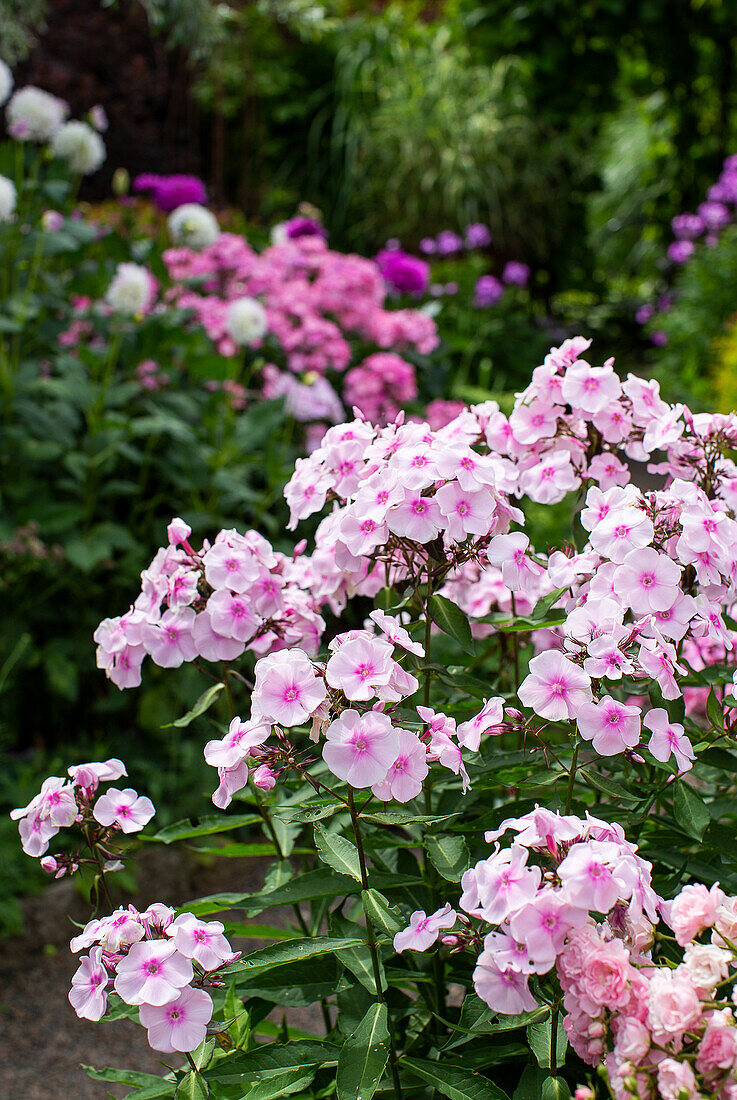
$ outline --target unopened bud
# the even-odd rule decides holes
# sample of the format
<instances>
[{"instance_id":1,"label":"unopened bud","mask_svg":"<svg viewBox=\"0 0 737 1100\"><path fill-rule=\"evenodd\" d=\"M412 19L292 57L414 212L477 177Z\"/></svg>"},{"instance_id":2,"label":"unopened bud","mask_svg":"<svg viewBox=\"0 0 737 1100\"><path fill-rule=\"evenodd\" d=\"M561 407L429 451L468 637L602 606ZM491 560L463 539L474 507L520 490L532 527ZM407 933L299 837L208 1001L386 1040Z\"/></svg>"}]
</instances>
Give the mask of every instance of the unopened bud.
<instances>
[{"instance_id":1,"label":"unopened bud","mask_svg":"<svg viewBox=\"0 0 737 1100\"><path fill-rule=\"evenodd\" d=\"M48 856L40 859L40 867L46 872L50 874L56 872L58 868L57 860L52 856Z\"/></svg>"}]
</instances>

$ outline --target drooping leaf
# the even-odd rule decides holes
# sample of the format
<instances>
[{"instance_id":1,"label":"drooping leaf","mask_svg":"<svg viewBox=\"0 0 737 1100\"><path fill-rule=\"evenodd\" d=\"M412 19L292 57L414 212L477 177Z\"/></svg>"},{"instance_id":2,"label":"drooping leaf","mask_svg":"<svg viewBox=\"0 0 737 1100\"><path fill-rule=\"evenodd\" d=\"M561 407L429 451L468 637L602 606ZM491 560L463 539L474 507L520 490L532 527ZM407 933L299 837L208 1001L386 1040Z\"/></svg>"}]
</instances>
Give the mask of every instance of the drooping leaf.
<instances>
[{"instance_id":1,"label":"drooping leaf","mask_svg":"<svg viewBox=\"0 0 737 1100\"><path fill-rule=\"evenodd\" d=\"M380 892L374 889L368 889L362 892L362 897L365 913L372 922L389 936L393 936L405 926L406 922L402 917L399 911L393 906L388 901Z\"/></svg>"},{"instance_id":2,"label":"drooping leaf","mask_svg":"<svg viewBox=\"0 0 737 1100\"><path fill-rule=\"evenodd\" d=\"M475 1072L448 1065L447 1063L422 1060L405 1056L400 1064L407 1068L411 1073L432 1086L442 1095L451 1100L509 1100L508 1094L488 1079Z\"/></svg>"},{"instance_id":3,"label":"drooping leaf","mask_svg":"<svg viewBox=\"0 0 737 1100\"><path fill-rule=\"evenodd\" d=\"M238 976L239 982L244 975L253 974L289 964L315 958L364 945L364 940L357 938L315 937L283 941L250 953L229 968L229 974Z\"/></svg>"},{"instance_id":4,"label":"drooping leaf","mask_svg":"<svg viewBox=\"0 0 737 1100\"><path fill-rule=\"evenodd\" d=\"M284 1043L264 1044L251 1051L228 1059L222 1063L222 1070L218 1067L218 1080L224 1083L241 1083L245 1084L262 1079L267 1074L273 1078L277 1073L297 1068L322 1067L330 1068L337 1065L340 1048L333 1044L316 1040L301 1040Z\"/></svg>"},{"instance_id":5,"label":"drooping leaf","mask_svg":"<svg viewBox=\"0 0 737 1100\"><path fill-rule=\"evenodd\" d=\"M700 795L684 780L676 781L674 800L674 812L676 820L688 835L697 840L701 840L710 820L709 810Z\"/></svg>"},{"instance_id":6,"label":"drooping leaf","mask_svg":"<svg viewBox=\"0 0 737 1100\"><path fill-rule=\"evenodd\" d=\"M327 831L319 824L315 824L314 829L315 842L320 858L334 870L340 873L349 875L357 881L361 882L361 873L358 849L350 841L336 833Z\"/></svg>"},{"instance_id":7,"label":"drooping leaf","mask_svg":"<svg viewBox=\"0 0 737 1100\"><path fill-rule=\"evenodd\" d=\"M167 728L173 727L182 728L189 726L192 721L207 711L218 696L224 689L224 683L215 683L203 692L189 712L180 718L162 727Z\"/></svg>"},{"instance_id":8,"label":"drooping leaf","mask_svg":"<svg viewBox=\"0 0 737 1100\"><path fill-rule=\"evenodd\" d=\"M430 859L437 870L447 881L458 882L470 863L470 854L465 839L462 835L440 834L427 834L424 840L424 844Z\"/></svg>"},{"instance_id":9,"label":"drooping leaf","mask_svg":"<svg viewBox=\"0 0 737 1100\"><path fill-rule=\"evenodd\" d=\"M373 1003L369 1008L360 1024L342 1047L338 1063L337 1078L337 1100L371 1100L383 1074L389 1055L388 1011L386 1004Z\"/></svg>"},{"instance_id":10,"label":"drooping leaf","mask_svg":"<svg viewBox=\"0 0 737 1100\"><path fill-rule=\"evenodd\" d=\"M552 1015L548 1014L544 1019L530 1024L527 1029L528 1042L540 1067L548 1069L556 1069L564 1063L566 1050L568 1045L567 1035L562 1025L562 1019L559 1019L556 1031L556 1050L552 1052ZM551 1067L551 1054L555 1059L555 1065Z\"/></svg>"},{"instance_id":11,"label":"drooping leaf","mask_svg":"<svg viewBox=\"0 0 737 1100\"><path fill-rule=\"evenodd\" d=\"M147 840L168 844L181 840L225 832L261 821L260 815L250 814L228 816L222 814L205 816L195 820L183 819L166 826Z\"/></svg>"},{"instance_id":12,"label":"drooping leaf","mask_svg":"<svg viewBox=\"0 0 737 1100\"><path fill-rule=\"evenodd\" d=\"M433 622L445 633L455 640L464 651L472 655L475 653L475 646L468 618L457 604L443 596L435 594L429 597L428 604L428 611Z\"/></svg>"},{"instance_id":13,"label":"drooping leaf","mask_svg":"<svg viewBox=\"0 0 737 1100\"><path fill-rule=\"evenodd\" d=\"M184 1077L176 1089L175 1100L206 1100L209 1095L209 1088L206 1081L201 1074L192 1070Z\"/></svg>"}]
</instances>

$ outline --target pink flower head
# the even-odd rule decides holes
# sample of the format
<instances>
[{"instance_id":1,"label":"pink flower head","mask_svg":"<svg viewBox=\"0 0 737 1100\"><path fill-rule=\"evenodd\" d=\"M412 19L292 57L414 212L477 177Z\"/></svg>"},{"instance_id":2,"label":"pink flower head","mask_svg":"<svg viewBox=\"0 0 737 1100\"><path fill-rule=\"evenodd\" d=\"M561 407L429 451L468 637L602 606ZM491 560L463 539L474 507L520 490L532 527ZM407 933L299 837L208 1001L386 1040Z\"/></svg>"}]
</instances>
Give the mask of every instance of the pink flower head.
<instances>
[{"instance_id":1,"label":"pink flower head","mask_svg":"<svg viewBox=\"0 0 737 1100\"><path fill-rule=\"evenodd\" d=\"M456 923L456 913L448 902L440 909L428 917L424 911L416 911L412 913L408 927L395 935L393 945L396 952L400 953L406 950L425 951L435 943L442 930L450 928Z\"/></svg>"},{"instance_id":2,"label":"pink flower head","mask_svg":"<svg viewBox=\"0 0 737 1100\"><path fill-rule=\"evenodd\" d=\"M93 809L93 815L98 822L104 826L117 826L126 834L138 831L144 827L156 813L152 801L144 796L139 796L133 788L119 790L110 786L105 794L98 798Z\"/></svg>"},{"instance_id":3,"label":"pink flower head","mask_svg":"<svg viewBox=\"0 0 737 1100\"><path fill-rule=\"evenodd\" d=\"M680 593L679 584L681 576L681 570L677 564L664 554L659 553L650 546L630 551L614 573L614 586L616 594L637 614L646 614L651 612L666 611L674 605Z\"/></svg>"},{"instance_id":4,"label":"pink flower head","mask_svg":"<svg viewBox=\"0 0 737 1100\"><path fill-rule=\"evenodd\" d=\"M603 410L617 400L622 392L621 383L611 367L594 368L584 360L579 360L567 369L561 387L561 398L575 409L590 414L595 414Z\"/></svg>"},{"instance_id":5,"label":"pink flower head","mask_svg":"<svg viewBox=\"0 0 737 1100\"><path fill-rule=\"evenodd\" d=\"M528 556L529 538L520 531L504 535L497 535L492 538L487 549L487 556L491 564L501 568L503 583L514 592L529 590L535 579L544 573L544 569Z\"/></svg>"},{"instance_id":6,"label":"pink flower head","mask_svg":"<svg viewBox=\"0 0 737 1100\"><path fill-rule=\"evenodd\" d=\"M323 748L323 758L334 775L356 788L368 787L385 779L389 770L397 759L399 748L399 738L388 717L379 711L371 711L363 715L353 710L347 710L329 726L326 732L327 741Z\"/></svg>"},{"instance_id":7,"label":"pink flower head","mask_svg":"<svg viewBox=\"0 0 737 1100\"><path fill-rule=\"evenodd\" d=\"M255 668L255 686L252 697L252 713L255 720L260 718L287 726L294 726L305 722L312 712L316 710L326 697L327 691L323 679L316 676L312 662L303 650L296 648L271 654L257 661Z\"/></svg>"},{"instance_id":8,"label":"pink flower head","mask_svg":"<svg viewBox=\"0 0 737 1100\"><path fill-rule=\"evenodd\" d=\"M445 521L444 526L449 538L456 542L464 542L469 535L485 536L493 529L496 504L494 496L487 490L465 490L456 480L445 484L437 492L435 497Z\"/></svg>"},{"instance_id":9,"label":"pink flower head","mask_svg":"<svg viewBox=\"0 0 737 1100\"><path fill-rule=\"evenodd\" d=\"M654 534L653 523L644 512L631 505L626 507L615 507L592 529L590 539L592 547L600 554L619 564L623 563L630 552L643 549L651 544Z\"/></svg>"},{"instance_id":10,"label":"pink flower head","mask_svg":"<svg viewBox=\"0 0 737 1100\"><path fill-rule=\"evenodd\" d=\"M406 803L420 794L423 781L428 773L427 754L425 746L415 733L401 729L396 731L398 739L398 750L396 758L383 779L372 786L372 792L379 799L386 802L393 798L402 803Z\"/></svg>"},{"instance_id":11,"label":"pink flower head","mask_svg":"<svg viewBox=\"0 0 737 1100\"><path fill-rule=\"evenodd\" d=\"M176 516L167 527L167 536L170 546L176 546L186 543L192 532L192 528L182 519Z\"/></svg>"},{"instance_id":12,"label":"pink flower head","mask_svg":"<svg viewBox=\"0 0 737 1100\"><path fill-rule=\"evenodd\" d=\"M558 868L558 873L569 900L578 904L583 908L601 913L608 913L620 898L628 896L630 892L625 882L617 876L616 869L620 856L620 845L610 842L589 840L572 846Z\"/></svg>"},{"instance_id":13,"label":"pink flower head","mask_svg":"<svg viewBox=\"0 0 737 1100\"><path fill-rule=\"evenodd\" d=\"M698 997L688 976L683 972L660 969L651 977L648 1001L648 1021L653 1034L662 1041L668 1041L674 1038L680 1038L685 1031L695 1026L700 1019L702 1010Z\"/></svg>"},{"instance_id":14,"label":"pink flower head","mask_svg":"<svg viewBox=\"0 0 737 1100\"><path fill-rule=\"evenodd\" d=\"M458 743L471 751L479 750L481 734L490 731L494 734L502 733L501 726L503 719L504 698L499 697L493 697L485 701L482 709L472 718L460 724L457 728Z\"/></svg>"},{"instance_id":15,"label":"pink flower head","mask_svg":"<svg viewBox=\"0 0 737 1100\"><path fill-rule=\"evenodd\" d=\"M474 986L479 997L495 1012L508 1015L515 1015L533 1010L537 1007L537 1003L529 988L527 975L510 968L502 970L496 963L491 953L483 951L480 955L473 973Z\"/></svg>"},{"instance_id":16,"label":"pink flower head","mask_svg":"<svg viewBox=\"0 0 737 1100\"><path fill-rule=\"evenodd\" d=\"M717 910L724 896L722 891L717 887L708 888L702 884L685 885L671 902L663 904L662 909L664 918L673 931L679 945L684 946L691 942L706 928L712 927L716 919Z\"/></svg>"},{"instance_id":17,"label":"pink flower head","mask_svg":"<svg viewBox=\"0 0 737 1100\"><path fill-rule=\"evenodd\" d=\"M534 657L530 662L528 675L520 686L518 696L523 705L531 707L539 716L554 721L575 717L582 706L590 703L591 697L590 678L588 674L560 653L551 650Z\"/></svg>"},{"instance_id":18,"label":"pink flower head","mask_svg":"<svg viewBox=\"0 0 737 1100\"><path fill-rule=\"evenodd\" d=\"M689 770L692 766L695 756L689 739L685 733L684 727L677 723L671 723L666 710L662 708L655 708L648 713L643 720L643 725L652 732L652 736L648 744L648 748L656 760L667 762L672 754L675 758L677 767L680 772Z\"/></svg>"},{"instance_id":19,"label":"pink flower head","mask_svg":"<svg viewBox=\"0 0 737 1100\"><path fill-rule=\"evenodd\" d=\"M141 628L141 638L143 645L156 664L165 668L176 668L186 661L193 661L197 654L192 634L195 618L195 611L188 607L176 611L166 610L158 622L144 624Z\"/></svg>"},{"instance_id":20,"label":"pink flower head","mask_svg":"<svg viewBox=\"0 0 737 1100\"><path fill-rule=\"evenodd\" d=\"M214 767L230 768L248 757L251 749L262 744L271 732L271 725L265 721L253 720L243 723L239 717L235 717L231 722L226 736L221 740L213 740L207 743L204 750L204 756L207 763Z\"/></svg>"},{"instance_id":21,"label":"pink flower head","mask_svg":"<svg viewBox=\"0 0 737 1100\"><path fill-rule=\"evenodd\" d=\"M114 987L116 992L127 1004L134 1005L146 1004L160 1006L171 1002L179 996L179 991L192 980L193 972L191 960L179 952L172 941L156 940L134 943L127 955L118 964Z\"/></svg>"},{"instance_id":22,"label":"pink flower head","mask_svg":"<svg viewBox=\"0 0 737 1100\"><path fill-rule=\"evenodd\" d=\"M388 687L394 670L394 663L392 657L392 646L382 638L373 637L363 632L356 637L344 642L328 661L326 668L326 678L331 687L342 690L349 700L366 701L380 693L380 689Z\"/></svg>"},{"instance_id":23,"label":"pink flower head","mask_svg":"<svg viewBox=\"0 0 737 1100\"><path fill-rule=\"evenodd\" d=\"M194 1051L206 1039L207 1027L213 1013L213 1003L206 990L187 987L179 994L176 999L160 1006L149 1003L142 1003L139 1012L139 1018L142 1025L147 1028L149 1045L155 1050L170 1053L175 1051L184 1053Z\"/></svg>"},{"instance_id":24,"label":"pink flower head","mask_svg":"<svg viewBox=\"0 0 737 1100\"><path fill-rule=\"evenodd\" d=\"M530 852L519 844L499 852L465 872L461 880L463 891L459 905L467 912L481 917L490 924L500 924L513 912L522 908L536 897L541 878L540 867L526 865Z\"/></svg>"},{"instance_id":25,"label":"pink flower head","mask_svg":"<svg viewBox=\"0 0 737 1100\"><path fill-rule=\"evenodd\" d=\"M95 792L100 782L110 782L127 775L126 768L122 761L116 758L111 758L103 762L93 762L70 766L67 771L73 781L74 785L83 788L91 794Z\"/></svg>"},{"instance_id":26,"label":"pink flower head","mask_svg":"<svg viewBox=\"0 0 737 1100\"><path fill-rule=\"evenodd\" d=\"M95 1021L100 1020L106 1011L107 997L108 973L102 962L102 947L95 947L88 956L81 957L79 967L72 979L72 986L68 998L78 1017Z\"/></svg>"},{"instance_id":27,"label":"pink flower head","mask_svg":"<svg viewBox=\"0 0 737 1100\"><path fill-rule=\"evenodd\" d=\"M511 916L510 930L515 939L526 944L530 956L542 973L552 966L570 931L583 925L588 917L588 912L569 902L561 893L550 890L544 890L533 900Z\"/></svg>"},{"instance_id":28,"label":"pink flower head","mask_svg":"<svg viewBox=\"0 0 737 1100\"><path fill-rule=\"evenodd\" d=\"M413 641L408 631L402 627L397 619L380 610L374 610L369 617L395 646L399 646L408 652L420 657L424 657L425 653L424 647L419 643Z\"/></svg>"},{"instance_id":29,"label":"pink flower head","mask_svg":"<svg viewBox=\"0 0 737 1100\"><path fill-rule=\"evenodd\" d=\"M404 502L393 507L387 515L387 523L391 531L395 534L423 544L430 542L436 537L444 524L439 505L433 498L422 496L419 491L409 491L406 495Z\"/></svg>"},{"instance_id":30,"label":"pink flower head","mask_svg":"<svg viewBox=\"0 0 737 1100\"><path fill-rule=\"evenodd\" d=\"M612 756L634 746L639 742L641 713L638 707L627 705L605 695L599 702L587 702L578 710L577 721L579 733L586 741L591 741L596 752L603 756Z\"/></svg>"},{"instance_id":31,"label":"pink flower head","mask_svg":"<svg viewBox=\"0 0 737 1100\"><path fill-rule=\"evenodd\" d=\"M175 919L170 927L169 932L178 951L187 958L195 960L205 971L215 970L233 956L232 948L223 934L224 927L222 923L217 921L208 922L200 921L190 913L183 913Z\"/></svg>"}]
</instances>

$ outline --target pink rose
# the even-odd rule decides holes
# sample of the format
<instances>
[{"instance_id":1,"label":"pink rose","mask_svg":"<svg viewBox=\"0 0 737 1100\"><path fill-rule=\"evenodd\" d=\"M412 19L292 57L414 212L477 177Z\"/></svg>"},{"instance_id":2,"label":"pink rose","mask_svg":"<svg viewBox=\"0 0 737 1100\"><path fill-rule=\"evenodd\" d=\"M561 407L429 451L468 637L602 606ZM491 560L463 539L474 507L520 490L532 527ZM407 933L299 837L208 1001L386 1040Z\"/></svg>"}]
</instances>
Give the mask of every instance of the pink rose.
<instances>
[{"instance_id":1,"label":"pink rose","mask_svg":"<svg viewBox=\"0 0 737 1100\"><path fill-rule=\"evenodd\" d=\"M617 1033L615 1047L617 1056L636 1065L640 1064L645 1057L650 1047L650 1035L648 1030L642 1022L633 1017L626 1017L621 1020Z\"/></svg>"},{"instance_id":2,"label":"pink rose","mask_svg":"<svg viewBox=\"0 0 737 1100\"><path fill-rule=\"evenodd\" d=\"M733 1027L709 1024L700 1043L696 1064L697 1070L707 1078L732 1067L737 1055L737 1033Z\"/></svg>"},{"instance_id":3,"label":"pink rose","mask_svg":"<svg viewBox=\"0 0 737 1100\"><path fill-rule=\"evenodd\" d=\"M724 898L723 892L716 885L709 890L705 885L686 885L673 901L663 906L663 914L667 922L673 930L678 944L684 946L695 939L700 932L714 924L718 907Z\"/></svg>"},{"instance_id":4,"label":"pink rose","mask_svg":"<svg viewBox=\"0 0 737 1100\"><path fill-rule=\"evenodd\" d=\"M649 1022L652 1033L668 1038L681 1035L700 1021L702 1005L687 975L670 971L657 971L651 980L648 1006Z\"/></svg>"},{"instance_id":5,"label":"pink rose","mask_svg":"<svg viewBox=\"0 0 737 1100\"><path fill-rule=\"evenodd\" d=\"M619 1007L625 1005L629 995L627 985L630 967L628 951L619 939L608 943L601 943L586 956L580 981L587 999L598 1005L604 1005L608 1007Z\"/></svg>"},{"instance_id":6,"label":"pink rose","mask_svg":"<svg viewBox=\"0 0 737 1100\"><path fill-rule=\"evenodd\" d=\"M686 1063L679 1062L672 1058L666 1058L658 1065L658 1085L660 1096L665 1100L685 1100L686 1096L691 1100L695 1100L698 1096L696 1081L691 1067Z\"/></svg>"}]
</instances>

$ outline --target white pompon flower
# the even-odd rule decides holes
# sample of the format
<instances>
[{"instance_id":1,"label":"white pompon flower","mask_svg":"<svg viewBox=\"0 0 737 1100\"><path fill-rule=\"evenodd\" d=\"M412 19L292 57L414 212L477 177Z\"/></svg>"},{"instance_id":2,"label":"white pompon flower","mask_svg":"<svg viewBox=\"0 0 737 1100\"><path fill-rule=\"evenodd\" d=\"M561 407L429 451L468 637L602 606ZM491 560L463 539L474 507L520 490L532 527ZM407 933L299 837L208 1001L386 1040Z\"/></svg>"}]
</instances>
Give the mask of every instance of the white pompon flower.
<instances>
[{"instance_id":1,"label":"white pompon flower","mask_svg":"<svg viewBox=\"0 0 737 1100\"><path fill-rule=\"evenodd\" d=\"M198 250L205 248L214 243L220 235L220 228L216 218L206 207L196 203L186 203L179 207L171 213L167 221L169 233L174 243Z\"/></svg>"},{"instance_id":2,"label":"white pompon flower","mask_svg":"<svg viewBox=\"0 0 737 1100\"><path fill-rule=\"evenodd\" d=\"M114 277L105 294L105 299L115 312L125 315L132 316L145 310L149 304L153 293L153 282L151 274L145 267L129 262L119 263Z\"/></svg>"},{"instance_id":3,"label":"white pompon flower","mask_svg":"<svg viewBox=\"0 0 737 1100\"><path fill-rule=\"evenodd\" d=\"M17 195L15 185L11 180L4 176L0 175L0 221L5 221L9 219L14 212L16 207Z\"/></svg>"},{"instance_id":4,"label":"white pompon flower","mask_svg":"<svg viewBox=\"0 0 737 1100\"><path fill-rule=\"evenodd\" d=\"M266 311L260 302L253 298L243 297L232 301L229 306L226 318L226 328L229 335L237 345L248 346L263 338L268 330L268 323Z\"/></svg>"},{"instance_id":5,"label":"white pompon flower","mask_svg":"<svg viewBox=\"0 0 737 1100\"><path fill-rule=\"evenodd\" d=\"M69 112L68 103L36 87L29 85L15 92L8 103L6 110L7 129L11 136L20 141L44 142L50 140L63 124Z\"/></svg>"},{"instance_id":6,"label":"white pompon flower","mask_svg":"<svg viewBox=\"0 0 737 1100\"><path fill-rule=\"evenodd\" d=\"M105 160L106 152L104 143L98 133L89 125L82 121L74 120L64 124L54 135L51 142L51 152L57 157L67 161L71 172L86 175L96 172Z\"/></svg>"},{"instance_id":7,"label":"white pompon flower","mask_svg":"<svg viewBox=\"0 0 737 1100\"><path fill-rule=\"evenodd\" d=\"M12 90L14 82L12 73L9 67L4 61L0 60L0 105L4 104L8 99Z\"/></svg>"}]
</instances>

